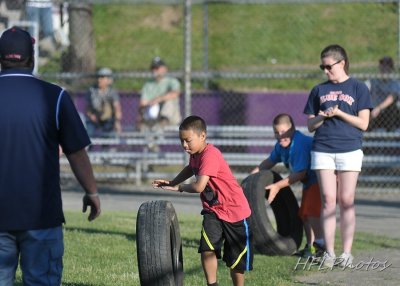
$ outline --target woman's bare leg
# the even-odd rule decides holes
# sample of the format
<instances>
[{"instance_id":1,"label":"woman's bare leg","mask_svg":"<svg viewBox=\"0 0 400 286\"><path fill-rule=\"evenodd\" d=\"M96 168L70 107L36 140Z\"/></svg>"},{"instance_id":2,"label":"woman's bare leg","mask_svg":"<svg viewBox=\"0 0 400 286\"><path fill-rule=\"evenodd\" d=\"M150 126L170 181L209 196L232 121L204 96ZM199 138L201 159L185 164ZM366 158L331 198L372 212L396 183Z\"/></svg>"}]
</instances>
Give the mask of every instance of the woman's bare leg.
<instances>
[{"instance_id":1,"label":"woman's bare leg","mask_svg":"<svg viewBox=\"0 0 400 286\"><path fill-rule=\"evenodd\" d=\"M321 216L321 223L327 252L334 255L334 247L336 224L336 203L337 183L337 179L335 170L316 170L317 175L321 193L321 201L322 205Z\"/></svg>"},{"instance_id":2,"label":"woman's bare leg","mask_svg":"<svg viewBox=\"0 0 400 286\"><path fill-rule=\"evenodd\" d=\"M341 236L343 248L343 252L351 253L352 245L354 236L356 221L355 208L354 203L356 187L358 178L359 172L349 171L339 171L338 174L338 199L340 210L340 222Z\"/></svg>"}]
</instances>

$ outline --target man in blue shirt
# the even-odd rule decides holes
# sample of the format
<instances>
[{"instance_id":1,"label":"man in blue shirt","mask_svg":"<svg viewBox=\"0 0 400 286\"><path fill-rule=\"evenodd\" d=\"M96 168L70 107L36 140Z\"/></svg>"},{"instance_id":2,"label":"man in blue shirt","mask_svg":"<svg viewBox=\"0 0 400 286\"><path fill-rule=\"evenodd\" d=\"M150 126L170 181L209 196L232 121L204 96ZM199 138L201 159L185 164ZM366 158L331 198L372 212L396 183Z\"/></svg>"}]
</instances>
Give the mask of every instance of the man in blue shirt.
<instances>
[{"instance_id":1,"label":"man in blue shirt","mask_svg":"<svg viewBox=\"0 0 400 286\"><path fill-rule=\"evenodd\" d=\"M90 140L72 101L67 92L60 87L41 80L31 75L34 66L33 47L34 40L29 33L14 26L3 32L0 38L0 63L2 69L0 75L0 133L2 137L0 143L0 285L13 285L16 270L19 261L24 285L61 285L62 257L64 251L62 225L65 221L63 213L60 185L59 146L61 146L69 161L75 175L85 191L83 202L83 211L90 207L89 221L100 215L100 203L91 165L85 149L90 144Z\"/></svg>"}]
</instances>

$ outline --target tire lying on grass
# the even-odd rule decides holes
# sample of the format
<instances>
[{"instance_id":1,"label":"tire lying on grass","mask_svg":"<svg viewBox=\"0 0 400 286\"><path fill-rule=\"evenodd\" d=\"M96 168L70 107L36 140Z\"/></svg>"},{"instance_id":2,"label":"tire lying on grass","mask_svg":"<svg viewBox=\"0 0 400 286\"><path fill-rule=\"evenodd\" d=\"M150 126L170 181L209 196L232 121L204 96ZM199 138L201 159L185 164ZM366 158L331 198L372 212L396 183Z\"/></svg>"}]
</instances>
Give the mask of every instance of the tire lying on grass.
<instances>
[{"instance_id":1,"label":"tire lying on grass","mask_svg":"<svg viewBox=\"0 0 400 286\"><path fill-rule=\"evenodd\" d=\"M136 225L137 254L140 282L144 286L179 286L183 285L183 263L182 246L178 222L175 210L171 202L167 201L149 201L142 204L138 211Z\"/></svg>"},{"instance_id":2,"label":"tire lying on grass","mask_svg":"<svg viewBox=\"0 0 400 286\"><path fill-rule=\"evenodd\" d=\"M266 210L268 203L267 199L269 194L265 189L266 186L275 182L281 179L280 175L271 171L261 171L245 178L242 182L242 186L251 208L252 212L250 222L252 226L255 251L262 254L271 255L291 255L295 253L301 244L303 233L303 225L301 220L298 215L299 206L292 190L288 187L281 189L278 194L270 205L275 216L277 227L277 232L272 226Z\"/></svg>"}]
</instances>

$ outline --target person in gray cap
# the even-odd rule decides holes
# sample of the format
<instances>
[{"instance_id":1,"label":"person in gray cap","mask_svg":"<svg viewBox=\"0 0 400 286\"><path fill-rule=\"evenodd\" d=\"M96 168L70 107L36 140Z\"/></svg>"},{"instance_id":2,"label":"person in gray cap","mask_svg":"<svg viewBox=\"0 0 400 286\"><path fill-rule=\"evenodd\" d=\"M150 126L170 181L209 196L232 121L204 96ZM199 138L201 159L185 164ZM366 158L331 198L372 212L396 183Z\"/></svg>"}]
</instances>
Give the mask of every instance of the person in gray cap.
<instances>
[{"instance_id":1,"label":"person in gray cap","mask_svg":"<svg viewBox=\"0 0 400 286\"><path fill-rule=\"evenodd\" d=\"M61 285L63 265L64 244L62 227L65 222L62 205L60 182L59 147L60 145L69 162L74 173L85 192L83 199L83 211L90 207L89 221L93 220L101 214L100 201L91 165L86 150L90 141L81 119L67 91L57 85L38 79L32 75L34 64L34 41L29 33L17 27L13 27L3 32L0 38L0 62L1 66L0 81L0 132L2 140L0 142L0 286L14 286L15 274L19 263L22 274L22 282L24 286L43 285Z\"/></svg>"},{"instance_id":2,"label":"person in gray cap","mask_svg":"<svg viewBox=\"0 0 400 286\"><path fill-rule=\"evenodd\" d=\"M145 83L141 91L140 104L140 117L138 121L140 131L149 127L157 126L162 128L167 125L178 125L182 119L181 114L179 100L181 84L177 79L167 75L168 69L166 63L158 56L153 58L150 65L150 69L153 75L153 78Z\"/></svg>"},{"instance_id":3,"label":"person in gray cap","mask_svg":"<svg viewBox=\"0 0 400 286\"><path fill-rule=\"evenodd\" d=\"M89 91L86 95L86 100L87 104L86 111L86 126L89 136L94 136L97 129L102 133L115 132L120 133L122 130L121 124L122 112L120 101L120 97L116 89L112 87L113 80L112 75L112 70L108 68L100 68L97 73L97 84L89 89Z\"/></svg>"}]
</instances>

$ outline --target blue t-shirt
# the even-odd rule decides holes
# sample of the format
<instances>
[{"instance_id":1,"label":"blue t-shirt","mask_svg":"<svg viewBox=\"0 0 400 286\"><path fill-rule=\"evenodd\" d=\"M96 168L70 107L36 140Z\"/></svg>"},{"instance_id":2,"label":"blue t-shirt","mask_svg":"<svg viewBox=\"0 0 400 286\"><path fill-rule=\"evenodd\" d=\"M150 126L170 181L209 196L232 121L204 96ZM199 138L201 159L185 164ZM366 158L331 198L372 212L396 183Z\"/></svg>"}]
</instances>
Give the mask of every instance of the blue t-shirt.
<instances>
[{"instance_id":1,"label":"blue t-shirt","mask_svg":"<svg viewBox=\"0 0 400 286\"><path fill-rule=\"evenodd\" d=\"M327 81L316 86L312 89L306 105L304 109L305 114L317 116L320 110L325 110L338 104L340 110L351 115L357 116L359 111L366 109L372 109L371 97L367 86L362 82L352 78L337 84ZM332 153L340 153L354 151L362 148L362 130L353 126L339 118L335 116L331 118L327 118L320 127L316 129L314 137L313 151Z\"/></svg>"},{"instance_id":2,"label":"blue t-shirt","mask_svg":"<svg viewBox=\"0 0 400 286\"><path fill-rule=\"evenodd\" d=\"M313 138L309 136L303 135L300 131L296 130L292 138L291 143L287 148L283 148L279 143L276 143L269 157L269 160L275 163L275 164L281 162L288 168L291 173L295 173L300 172L307 170L306 178L302 181L303 185L303 190L307 188L311 185L317 182L317 178L315 172L310 169L311 161L311 154L310 154L312 146Z\"/></svg>"},{"instance_id":3,"label":"blue t-shirt","mask_svg":"<svg viewBox=\"0 0 400 286\"><path fill-rule=\"evenodd\" d=\"M387 79L373 79L369 81L371 86L370 89L373 104L374 108L376 106L385 100L388 95L392 95L395 99L395 102L399 96L400 92L400 84L397 80Z\"/></svg>"},{"instance_id":4,"label":"blue t-shirt","mask_svg":"<svg viewBox=\"0 0 400 286\"><path fill-rule=\"evenodd\" d=\"M0 73L0 130L1 137L0 144L0 231L41 229L59 226L64 222L60 187L59 146L60 144L66 154L71 154L87 146L90 141L82 122L68 93L60 87L46 82L32 76L31 72L26 70L7 70Z\"/></svg>"}]
</instances>

